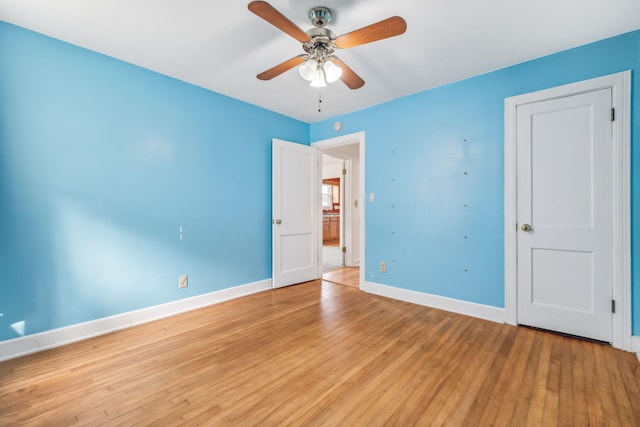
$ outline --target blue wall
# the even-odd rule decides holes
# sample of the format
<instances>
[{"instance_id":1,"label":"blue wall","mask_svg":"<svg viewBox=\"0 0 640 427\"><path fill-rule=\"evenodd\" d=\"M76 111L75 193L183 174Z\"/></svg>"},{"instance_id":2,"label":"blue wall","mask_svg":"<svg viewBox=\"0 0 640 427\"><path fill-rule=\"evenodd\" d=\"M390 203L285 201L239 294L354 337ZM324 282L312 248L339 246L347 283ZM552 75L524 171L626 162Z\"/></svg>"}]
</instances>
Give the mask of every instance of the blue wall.
<instances>
[{"instance_id":1,"label":"blue wall","mask_svg":"<svg viewBox=\"0 0 640 427\"><path fill-rule=\"evenodd\" d=\"M30 334L264 279L271 278L271 138L309 142L309 125L113 59L0 22L0 314L0 340ZM189 273L189 288L178 290L177 275ZM183 227L185 240L179 241L179 226Z\"/></svg>"},{"instance_id":2,"label":"blue wall","mask_svg":"<svg viewBox=\"0 0 640 427\"><path fill-rule=\"evenodd\" d=\"M640 30L619 36L469 79L322 122L311 125L311 141L337 136L331 127L336 120L344 122L343 134L366 130L366 193L375 193L375 203L366 204L366 279L378 283L504 308L504 195L504 98L631 69L632 80L638 78L640 67ZM638 250L640 210L639 168L640 164L640 87L634 80L632 90L632 272L636 272L640 265ZM633 332L640 335L640 279L633 273ZM387 260L387 273L378 273L378 262Z\"/></svg>"},{"instance_id":3,"label":"blue wall","mask_svg":"<svg viewBox=\"0 0 640 427\"><path fill-rule=\"evenodd\" d=\"M0 340L42 331L167 302L271 277L271 137L307 142L337 136L331 127L336 120L344 122L343 134L366 130L366 193L375 192L376 203L367 203L366 280L498 307L504 307L503 194L504 98L524 93L630 69L636 79L640 68L640 31L633 32L428 91L309 126L301 122L0 22L0 287ZM638 182L640 114L640 90L634 82L632 98L632 181ZM634 273L640 262L637 251L640 190L632 184L633 241L632 260ZM633 274L634 334L640 334L640 280ZM177 275L189 273L189 289L177 290ZM380 260L388 261L388 273L380 274L377 269ZM178 239L180 225L184 230L184 241Z\"/></svg>"}]
</instances>

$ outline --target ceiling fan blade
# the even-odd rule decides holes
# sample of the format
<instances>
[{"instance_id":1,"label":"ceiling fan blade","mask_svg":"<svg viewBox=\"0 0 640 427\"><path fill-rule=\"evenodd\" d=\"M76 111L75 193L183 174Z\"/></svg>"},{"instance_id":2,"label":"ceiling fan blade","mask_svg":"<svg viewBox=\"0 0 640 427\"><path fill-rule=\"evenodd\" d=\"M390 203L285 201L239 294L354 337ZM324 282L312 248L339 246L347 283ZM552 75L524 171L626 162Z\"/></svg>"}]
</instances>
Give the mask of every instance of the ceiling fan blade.
<instances>
[{"instance_id":1,"label":"ceiling fan blade","mask_svg":"<svg viewBox=\"0 0 640 427\"><path fill-rule=\"evenodd\" d=\"M335 41L335 45L341 49L345 49L354 47L402 34L406 31L407 25L405 20L398 16L394 16L343 35L338 37Z\"/></svg>"},{"instance_id":2,"label":"ceiling fan blade","mask_svg":"<svg viewBox=\"0 0 640 427\"><path fill-rule=\"evenodd\" d=\"M308 42L310 38L308 34L302 30L296 25L268 3L264 1L253 1L248 4L248 9L255 14L284 32L302 43Z\"/></svg>"},{"instance_id":3,"label":"ceiling fan blade","mask_svg":"<svg viewBox=\"0 0 640 427\"><path fill-rule=\"evenodd\" d=\"M270 80L275 77L276 77L285 72L304 62L306 58L304 54L290 59L257 75L257 78L261 80Z\"/></svg>"},{"instance_id":4,"label":"ceiling fan blade","mask_svg":"<svg viewBox=\"0 0 640 427\"><path fill-rule=\"evenodd\" d=\"M365 83L363 79L359 76L339 58L333 59L334 64L342 69L342 74L340 78L343 83L352 90L361 88Z\"/></svg>"}]
</instances>

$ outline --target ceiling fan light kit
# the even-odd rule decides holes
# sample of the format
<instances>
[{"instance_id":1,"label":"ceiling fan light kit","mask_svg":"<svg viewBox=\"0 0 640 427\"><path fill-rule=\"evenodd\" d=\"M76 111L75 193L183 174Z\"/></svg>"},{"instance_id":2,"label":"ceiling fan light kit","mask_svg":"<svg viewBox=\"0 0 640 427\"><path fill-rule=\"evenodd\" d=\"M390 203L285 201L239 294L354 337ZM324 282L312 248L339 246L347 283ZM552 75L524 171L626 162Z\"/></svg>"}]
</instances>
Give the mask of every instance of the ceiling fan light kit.
<instances>
[{"instance_id":1,"label":"ceiling fan light kit","mask_svg":"<svg viewBox=\"0 0 640 427\"><path fill-rule=\"evenodd\" d=\"M333 58L329 57L322 59L319 61L311 57L306 60L298 69L300 76L304 79L310 82L310 86L315 87L325 87L327 83L332 83L338 80L342 74L342 69L333 63Z\"/></svg>"},{"instance_id":2,"label":"ceiling fan light kit","mask_svg":"<svg viewBox=\"0 0 640 427\"><path fill-rule=\"evenodd\" d=\"M331 20L331 11L325 7L315 7L310 10L308 16L315 28L305 32L265 1L252 1L247 5L250 11L274 26L302 43L305 54L299 55L257 75L259 80L269 80L299 65L298 71L301 77L310 83L311 87L326 87L327 83L332 83L340 79L349 89L358 89L364 85L364 80L334 54L337 50L350 48L403 34L406 30L406 22L400 17L396 16L383 20L338 37L328 29L324 28Z\"/></svg>"}]
</instances>

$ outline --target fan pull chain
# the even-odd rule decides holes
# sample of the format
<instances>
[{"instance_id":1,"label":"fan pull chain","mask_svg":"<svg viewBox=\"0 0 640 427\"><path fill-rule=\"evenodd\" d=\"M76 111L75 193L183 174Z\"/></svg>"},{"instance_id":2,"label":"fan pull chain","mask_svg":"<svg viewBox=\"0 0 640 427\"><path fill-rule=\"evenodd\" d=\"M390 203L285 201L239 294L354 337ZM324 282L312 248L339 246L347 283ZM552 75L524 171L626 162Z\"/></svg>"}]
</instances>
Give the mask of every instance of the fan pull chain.
<instances>
[{"instance_id":1,"label":"fan pull chain","mask_svg":"<svg viewBox=\"0 0 640 427\"><path fill-rule=\"evenodd\" d=\"M322 98L320 90L318 93L319 94L318 103L318 112L322 112Z\"/></svg>"}]
</instances>

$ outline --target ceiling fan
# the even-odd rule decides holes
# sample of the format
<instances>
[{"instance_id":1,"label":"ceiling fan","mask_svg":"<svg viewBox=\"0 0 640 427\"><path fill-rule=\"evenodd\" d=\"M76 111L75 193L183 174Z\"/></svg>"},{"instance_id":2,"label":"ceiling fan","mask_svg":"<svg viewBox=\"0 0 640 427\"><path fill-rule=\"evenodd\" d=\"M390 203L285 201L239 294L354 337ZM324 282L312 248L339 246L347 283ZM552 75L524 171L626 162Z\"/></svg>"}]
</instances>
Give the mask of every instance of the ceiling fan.
<instances>
[{"instance_id":1,"label":"ceiling fan","mask_svg":"<svg viewBox=\"0 0 640 427\"><path fill-rule=\"evenodd\" d=\"M252 1L247 5L250 11L300 42L306 53L296 56L257 75L259 80L269 80L299 65L299 74L314 87L325 87L327 83L331 83L339 79L350 89L358 89L364 85L365 81L334 54L337 50L350 48L392 37L402 34L406 31L406 22L402 17L394 16L343 35L337 37L331 30L324 28L331 19L331 11L324 7L313 7L308 14L314 27L306 33L268 3L264 1Z\"/></svg>"}]
</instances>

